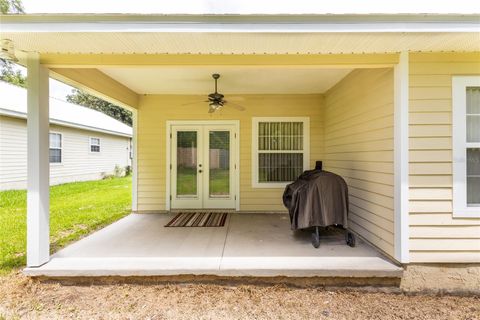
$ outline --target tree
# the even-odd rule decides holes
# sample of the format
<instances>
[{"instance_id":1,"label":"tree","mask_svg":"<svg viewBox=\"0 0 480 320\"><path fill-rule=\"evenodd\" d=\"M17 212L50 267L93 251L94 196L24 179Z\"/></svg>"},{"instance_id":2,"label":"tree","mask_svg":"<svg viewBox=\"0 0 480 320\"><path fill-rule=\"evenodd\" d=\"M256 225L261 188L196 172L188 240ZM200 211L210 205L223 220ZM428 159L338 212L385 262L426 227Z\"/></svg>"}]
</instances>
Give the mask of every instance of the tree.
<instances>
[{"instance_id":1,"label":"tree","mask_svg":"<svg viewBox=\"0 0 480 320\"><path fill-rule=\"evenodd\" d=\"M127 125L132 126L132 113L124 108L120 107L98 98L94 96L77 89L73 89L71 94L66 97L68 102L76 104L99 111L112 117L118 120Z\"/></svg>"},{"instance_id":2,"label":"tree","mask_svg":"<svg viewBox=\"0 0 480 320\"><path fill-rule=\"evenodd\" d=\"M17 14L21 14L25 13L24 10L21 0L0 0L0 12L3 14L12 14L10 13Z\"/></svg>"},{"instance_id":3,"label":"tree","mask_svg":"<svg viewBox=\"0 0 480 320\"><path fill-rule=\"evenodd\" d=\"M26 77L18 70L14 70L14 63L8 60L0 59L0 80L14 84L22 87L26 87ZM21 0L0 0L0 12L3 14L20 14L24 13L24 9Z\"/></svg>"},{"instance_id":4,"label":"tree","mask_svg":"<svg viewBox=\"0 0 480 320\"><path fill-rule=\"evenodd\" d=\"M82 91L74 89L70 95L67 95L67 101L102 112L132 127L132 116L131 112ZM26 77L19 70L15 70L13 62L4 59L0 59L0 80L22 87L26 87ZM21 14L25 13L21 0L0 0L0 12L3 14Z\"/></svg>"},{"instance_id":5,"label":"tree","mask_svg":"<svg viewBox=\"0 0 480 320\"><path fill-rule=\"evenodd\" d=\"M11 62L6 60L0 59L0 63L1 67L0 72L0 80L19 86L26 88L26 77L22 74L20 70L14 70L13 67L14 64Z\"/></svg>"}]
</instances>

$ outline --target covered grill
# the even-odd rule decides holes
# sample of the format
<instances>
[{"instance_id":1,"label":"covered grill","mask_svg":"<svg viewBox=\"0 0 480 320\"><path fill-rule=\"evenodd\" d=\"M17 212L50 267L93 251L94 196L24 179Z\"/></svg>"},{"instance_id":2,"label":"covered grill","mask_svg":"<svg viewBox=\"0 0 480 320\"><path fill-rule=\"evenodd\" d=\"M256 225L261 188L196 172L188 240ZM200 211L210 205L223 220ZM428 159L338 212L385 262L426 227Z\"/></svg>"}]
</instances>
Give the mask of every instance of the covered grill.
<instances>
[{"instance_id":1,"label":"covered grill","mask_svg":"<svg viewBox=\"0 0 480 320\"><path fill-rule=\"evenodd\" d=\"M314 227L316 232L312 234L312 242L315 247L319 247L319 227L337 226L343 229L348 227L347 214L348 216L348 188L344 179L338 175L327 171L322 171L322 162L318 160L315 170L306 171L299 176L297 180L287 186L283 195L283 202L289 211L292 230L305 229ZM347 231L346 236L347 244L353 247L355 244L355 239L352 233Z\"/></svg>"}]
</instances>

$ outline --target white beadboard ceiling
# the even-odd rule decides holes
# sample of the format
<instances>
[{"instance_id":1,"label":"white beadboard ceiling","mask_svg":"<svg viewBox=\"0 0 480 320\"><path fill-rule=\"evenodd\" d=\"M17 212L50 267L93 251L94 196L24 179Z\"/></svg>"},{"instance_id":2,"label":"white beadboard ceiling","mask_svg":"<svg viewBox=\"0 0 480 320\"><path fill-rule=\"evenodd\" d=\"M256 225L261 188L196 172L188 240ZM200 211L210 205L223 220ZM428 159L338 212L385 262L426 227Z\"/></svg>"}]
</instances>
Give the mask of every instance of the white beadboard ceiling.
<instances>
[{"instance_id":1,"label":"white beadboard ceiling","mask_svg":"<svg viewBox=\"0 0 480 320\"><path fill-rule=\"evenodd\" d=\"M218 91L225 94L300 94L323 93L329 89L353 69L323 69L293 68L275 68L257 67L253 68L243 67L211 67L207 67L127 68L100 68L101 71L140 94L208 94L214 91L214 81L211 76L214 73L219 73L221 77L218 82Z\"/></svg>"},{"instance_id":2,"label":"white beadboard ceiling","mask_svg":"<svg viewBox=\"0 0 480 320\"><path fill-rule=\"evenodd\" d=\"M8 38L13 40L17 49L27 51L34 51L42 53L98 53L131 54L135 53L155 54L159 53L178 54L297 54L388 53L404 51L480 51L480 32L463 32L447 33L443 32L431 33L416 32L408 33L393 32L385 33L194 33L180 32L170 33L146 32L1 32L0 38Z\"/></svg>"}]
</instances>

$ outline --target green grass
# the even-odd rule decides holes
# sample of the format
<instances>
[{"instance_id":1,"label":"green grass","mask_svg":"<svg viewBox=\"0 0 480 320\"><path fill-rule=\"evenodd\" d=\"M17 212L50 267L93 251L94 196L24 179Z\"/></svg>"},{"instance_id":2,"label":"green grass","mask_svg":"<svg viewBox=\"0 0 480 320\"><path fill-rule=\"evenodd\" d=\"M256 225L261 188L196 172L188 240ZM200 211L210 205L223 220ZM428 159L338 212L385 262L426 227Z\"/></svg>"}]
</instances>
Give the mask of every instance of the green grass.
<instances>
[{"instance_id":1,"label":"green grass","mask_svg":"<svg viewBox=\"0 0 480 320\"><path fill-rule=\"evenodd\" d=\"M78 239L85 235L122 217L129 213L131 209L131 177L124 177L95 181L72 183L50 187L50 230L51 252L56 251L70 242ZM26 237L26 190L13 190L0 192L0 274L8 272L14 268L25 265Z\"/></svg>"},{"instance_id":2,"label":"green grass","mask_svg":"<svg viewBox=\"0 0 480 320\"><path fill-rule=\"evenodd\" d=\"M177 195L194 195L197 193L196 186L196 169L192 168L183 167L179 167L177 171ZM221 195L226 193L229 189L229 169L210 169L210 182L209 186L210 190L210 194L215 195Z\"/></svg>"}]
</instances>

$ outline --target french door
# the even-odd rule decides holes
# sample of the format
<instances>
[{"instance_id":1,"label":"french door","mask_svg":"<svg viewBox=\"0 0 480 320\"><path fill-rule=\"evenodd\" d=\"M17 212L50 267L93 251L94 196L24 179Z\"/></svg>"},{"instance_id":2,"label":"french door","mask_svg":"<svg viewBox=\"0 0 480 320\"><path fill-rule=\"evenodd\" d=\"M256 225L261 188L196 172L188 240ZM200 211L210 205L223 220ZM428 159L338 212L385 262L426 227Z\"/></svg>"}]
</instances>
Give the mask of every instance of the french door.
<instances>
[{"instance_id":1,"label":"french door","mask_svg":"<svg viewBox=\"0 0 480 320\"><path fill-rule=\"evenodd\" d=\"M235 125L209 124L199 124L179 125L171 124L171 158L170 175L171 209L235 208L235 172L236 168L234 155L236 139Z\"/></svg>"}]
</instances>

